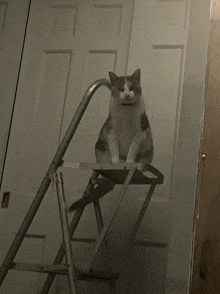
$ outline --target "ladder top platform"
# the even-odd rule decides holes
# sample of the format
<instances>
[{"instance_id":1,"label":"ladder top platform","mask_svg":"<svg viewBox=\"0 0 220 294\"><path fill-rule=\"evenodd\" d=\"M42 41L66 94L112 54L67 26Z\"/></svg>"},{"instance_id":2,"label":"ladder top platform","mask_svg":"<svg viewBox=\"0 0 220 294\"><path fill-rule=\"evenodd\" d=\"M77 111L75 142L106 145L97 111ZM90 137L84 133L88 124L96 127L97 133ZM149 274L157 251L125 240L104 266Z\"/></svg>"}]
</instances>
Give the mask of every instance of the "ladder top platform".
<instances>
[{"instance_id":1,"label":"ladder top platform","mask_svg":"<svg viewBox=\"0 0 220 294\"><path fill-rule=\"evenodd\" d=\"M130 184L134 185L135 184L139 185L150 184L154 183L157 184L163 184L164 177L162 173L154 167L150 165L147 166L147 170L146 172L148 175L142 173L141 169L141 165L137 163L117 163L111 164L89 163L74 163L66 161L63 161L60 167L64 167L76 169L81 170L92 170L96 171L101 175L107 178L116 184L124 184L126 178L130 170L134 168L136 169L131 181ZM148 177L149 174L153 176L154 177Z\"/></svg>"}]
</instances>

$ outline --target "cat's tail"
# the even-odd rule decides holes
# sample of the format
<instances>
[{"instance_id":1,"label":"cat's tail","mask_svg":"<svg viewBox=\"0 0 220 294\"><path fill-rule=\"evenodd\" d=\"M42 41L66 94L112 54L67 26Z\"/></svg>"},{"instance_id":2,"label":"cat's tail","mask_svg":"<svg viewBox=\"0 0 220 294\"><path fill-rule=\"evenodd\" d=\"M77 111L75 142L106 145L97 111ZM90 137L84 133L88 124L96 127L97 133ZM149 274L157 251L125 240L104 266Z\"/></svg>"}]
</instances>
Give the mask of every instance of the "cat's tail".
<instances>
[{"instance_id":1,"label":"cat's tail","mask_svg":"<svg viewBox=\"0 0 220 294\"><path fill-rule=\"evenodd\" d=\"M93 202L94 202L102 197L113 189L115 185L112 181L109 180L104 178L100 178L98 181L98 183L97 187L92 190L91 192L80 199L76 201L69 207L68 211L71 212L72 212L77 209L83 208L87 205Z\"/></svg>"}]
</instances>

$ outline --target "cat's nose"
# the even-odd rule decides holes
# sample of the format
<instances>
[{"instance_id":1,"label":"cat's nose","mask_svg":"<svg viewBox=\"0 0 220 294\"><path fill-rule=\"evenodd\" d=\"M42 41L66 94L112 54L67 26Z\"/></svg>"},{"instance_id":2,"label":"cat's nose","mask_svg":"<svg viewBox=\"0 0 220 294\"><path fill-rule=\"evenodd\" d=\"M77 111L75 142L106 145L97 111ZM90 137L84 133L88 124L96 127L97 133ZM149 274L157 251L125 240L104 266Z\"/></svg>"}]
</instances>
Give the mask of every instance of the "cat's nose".
<instances>
[{"instance_id":1,"label":"cat's nose","mask_svg":"<svg viewBox=\"0 0 220 294\"><path fill-rule=\"evenodd\" d=\"M125 99L128 99L129 98L129 94L125 93Z\"/></svg>"}]
</instances>

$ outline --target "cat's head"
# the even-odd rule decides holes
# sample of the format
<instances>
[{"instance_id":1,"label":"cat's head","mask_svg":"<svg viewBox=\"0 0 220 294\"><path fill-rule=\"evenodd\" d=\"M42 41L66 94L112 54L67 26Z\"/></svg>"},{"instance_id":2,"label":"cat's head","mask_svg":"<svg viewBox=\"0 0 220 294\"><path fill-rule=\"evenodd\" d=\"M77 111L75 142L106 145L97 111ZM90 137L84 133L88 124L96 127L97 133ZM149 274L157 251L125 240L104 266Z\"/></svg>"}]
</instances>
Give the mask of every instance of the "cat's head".
<instances>
[{"instance_id":1,"label":"cat's head","mask_svg":"<svg viewBox=\"0 0 220 294\"><path fill-rule=\"evenodd\" d=\"M115 73L109 71L109 75L112 87L111 88L112 96L114 100L122 105L129 106L130 105L136 104L136 102L140 101L141 93L142 92L140 82L140 76L141 72L138 68L132 75L128 76L122 76L118 77Z\"/></svg>"}]
</instances>

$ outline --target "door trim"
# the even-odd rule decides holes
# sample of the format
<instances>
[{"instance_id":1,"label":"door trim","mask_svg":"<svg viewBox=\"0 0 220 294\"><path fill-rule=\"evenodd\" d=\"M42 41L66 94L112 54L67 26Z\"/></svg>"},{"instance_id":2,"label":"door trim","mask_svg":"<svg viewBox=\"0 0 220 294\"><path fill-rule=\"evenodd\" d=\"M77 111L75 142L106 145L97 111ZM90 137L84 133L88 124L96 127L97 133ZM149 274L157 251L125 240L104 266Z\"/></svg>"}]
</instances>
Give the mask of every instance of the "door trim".
<instances>
[{"instance_id":1,"label":"door trim","mask_svg":"<svg viewBox=\"0 0 220 294\"><path fill-rule=\"evenodd\" d=\"M27 7L27 13L25 17L24 15L24 32L23 36L23 40L21 44L17 44L16 50L17 52L20 48L20 53L16 53L19 55L19 60L16 60L16 64L12 65L13 69L15 65L15 70L17 70L17 79L15 85L10 85L15 88L13 97L14 98L10 97L11 101L9 107L7 104L7 108L3 103L3 112L6 114L4 115L11 118L5 123L6 122L3 123L7 125L7 130L5 134L4 131L1 135L3 144L2 149L2 159L0 162L0 189L2 188L1 187L4 171L5 164L7 153L9 142L11 128L16 98L19 80L19 78L21 66L23 54L25 42L26 34L28 23L30 8L31 4L31 0L25 0L28 2ZM8 64L3 64L2 68L8 68ZM8 61L8 59L4 58L3 57L3 62ZM8 75L4 75L4 79L8 79ZM3 47L2 54L4 50L4 48ZM3 84L7 84L4 82L3 80ZM7 91L7 87L5 90ZM13 28L16 29L16 27Z\"/></svg>"}]
</instances>

